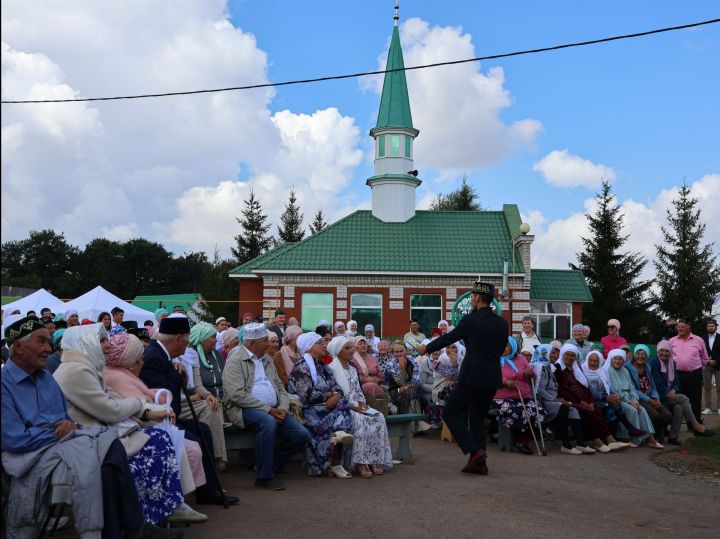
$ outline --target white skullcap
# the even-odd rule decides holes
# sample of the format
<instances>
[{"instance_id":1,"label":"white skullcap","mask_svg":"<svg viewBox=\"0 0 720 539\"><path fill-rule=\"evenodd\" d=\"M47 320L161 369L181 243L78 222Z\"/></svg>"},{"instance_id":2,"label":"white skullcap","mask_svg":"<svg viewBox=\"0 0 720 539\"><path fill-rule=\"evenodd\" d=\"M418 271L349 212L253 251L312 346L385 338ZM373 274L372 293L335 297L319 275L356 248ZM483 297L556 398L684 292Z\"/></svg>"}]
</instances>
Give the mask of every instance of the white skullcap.
<instances>
[{"instance_id":1,"label":"white skullcap","mask_svg":"<svg viewBox=\"0 0 720 539\"><path fill-rule=\"evenodd\" d=\"M530 354L534 354L535 348L535 346L530 343L526 343L524 342L520 353L529 352Z\"/></svg>"},{"instance_id":2,"label":"white skullcap","mask_svg":"<svg viewBox=\"0 0 720 539\"><path fill-rule=\"evenodd\" d=\"M223 321L226 321L226 318L224 317L220 317L215 320L215 325L216 325Z\"/></svg>"},{"instance_id":3,"label":"white skullcap","mask_svg":"<svg viewBox=\"0 0 720 539\"><path fill-rule=\"evenodd\" d=\"M179 313L173 313L168 315L168 318L188 318L188 316L186 314L177 312Z\"/></svg>"},{"instance_id":4,"label":"white skullcap","mask_svg":"<svg viewBox=\"0 0 720 539\"><path fill-rule=\"evenodd\" d=\"M68 321L68 318L74 315L79 315L79 313L77 309L73 308L70 308L64 312L63 316L64 320Z\"/></svg>"},{"instance_id":5,"label":"white skullcap","mask_svg":"<svg viewBox=\"0 0 720 539\"><path fill-rule=\"evenodd\" d=\"M308 332L304 333L298 337L296 346L301 354L307 353L310 348L321 339L320 335L314 332Z\"/></svg>"},{"instance_id":6,"label":"white skullcap","mask_svg":"<svg viewBox=\"0 0 720 539\"><path fill-rule=\"evenodd\" d=\"M259 339L263 338L268 337L268 331L265 325L261 323L251 323L244 326L244 330L243 339L245 341Z\"/></svg>"},{"instance_id":7,"label":"white skullcap","mask_svg":"<svg viewBox=\"0 0 720 539\"><path fill-rule=\"evenodd\" d=\"M330 323L326 320L322 319L324 320L320 320L317 324L317 326L324 326L329 328L330 327Z\"/></svg>"}]
</instances>

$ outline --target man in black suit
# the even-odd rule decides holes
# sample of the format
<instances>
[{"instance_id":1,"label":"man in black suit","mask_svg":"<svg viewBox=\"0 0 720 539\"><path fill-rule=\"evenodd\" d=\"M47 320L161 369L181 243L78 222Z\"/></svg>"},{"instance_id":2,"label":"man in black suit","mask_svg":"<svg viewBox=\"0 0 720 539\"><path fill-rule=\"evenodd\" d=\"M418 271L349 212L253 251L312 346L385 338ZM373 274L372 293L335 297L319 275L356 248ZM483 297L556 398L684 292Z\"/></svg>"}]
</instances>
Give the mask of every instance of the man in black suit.
<instances>
[{"instance_id":1,"label":"man in black suit","mask_svg":"<svg viewBox=\"0 0 720 539\"><path fill-rule=\"evenodd\" d=\"M197 504L233 505L239 502L238 498L225 495L220 487L214 466L214 454L210 429L205 423L179 419L181 408L181 389L187 377L184 367L181 363L174 363L173 360L183 354L188 344L190 328L188 318L181 314L174 314L161 320L158 333L144 351L143 364L139 377L148 387L168 389L172 395L171 405L177 418L177 425L184 430L186 438L200 443L202 437L207 445L208 451L203 447L202 461L207 483L196 490Z\"/></svg>"},{"instance_id":2,"label":"man in black suit","mask_svg":"<svg viewBox=\"0 0 720 539\"><path fill-rule=\"evenodd\" d=\"M705 408L701 414L708 415L713 413L712 402L712 381L714 377L716 388L716 402L718 415L720 412L720 339L717 334L717 322L714 318L707 321L707 334L702 337L706 347L710 360L703 370L703 376L705 399Z\"/></svg>"},{"instance_id":3,"label":"man in black suit","mask_svg":"<svg viewBox=\"0 0 720 539\"><path fill-rule=\"evenodd\" d=\"M485 475L489 472L486 463L486 432L484 421L496 391L502 384L500 359L508 341L509 331L507 322L491 310L490 305L494 297L494 288L491 284L476 282L472 290L471 299L473 311L462 318L454 330L432 341L426 346L418 345L417 350L419 354L432 353L462 339L467 351L458 376L458 382L447 399L443 413L443 417L464 454L470 455L467 465L461 470L464 472Z\"/></svg>"}]
</instances>

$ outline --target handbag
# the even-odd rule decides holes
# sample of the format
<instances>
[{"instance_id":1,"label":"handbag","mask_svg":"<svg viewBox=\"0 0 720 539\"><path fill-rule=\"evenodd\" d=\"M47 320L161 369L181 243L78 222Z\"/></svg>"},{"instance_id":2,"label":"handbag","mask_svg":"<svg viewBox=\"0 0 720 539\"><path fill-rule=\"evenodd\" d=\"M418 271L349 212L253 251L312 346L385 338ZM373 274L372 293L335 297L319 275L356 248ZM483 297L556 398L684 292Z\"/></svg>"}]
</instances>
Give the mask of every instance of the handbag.
<instances>
[{"instance_id":1,"label":"handbag","mask_svg":"<svg viewBox=\"0 0 720 539\"><path fill-rule=\"evenodd\" d=\"M182 459L182 453L184 449L184 431L172 423L169 418L166 417L163 421L155 425L154 428L166 431L170 437L172 441L177 461L179 466ZM159 389L155 395L155 403L160 404L159 400L161 395L165 394L166 404L166 410L170 412L170 403L171 393L166 389Z\"/></svg>"}]
</instances>

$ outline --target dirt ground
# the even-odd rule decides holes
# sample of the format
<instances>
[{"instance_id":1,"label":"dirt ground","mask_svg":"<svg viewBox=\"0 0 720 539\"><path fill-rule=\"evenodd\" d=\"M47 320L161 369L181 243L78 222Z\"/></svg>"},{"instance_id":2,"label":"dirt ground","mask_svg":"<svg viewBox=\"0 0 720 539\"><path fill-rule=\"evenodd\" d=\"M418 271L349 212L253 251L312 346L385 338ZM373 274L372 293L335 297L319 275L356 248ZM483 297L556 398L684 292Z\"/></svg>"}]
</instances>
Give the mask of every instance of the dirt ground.
<instances>
[{"instance_id":1,"label":"dirt ground","mask_svg":"<svg viewBox=\"0 0 720 539\"><path fill-rule=\"evenodd\" d=\"M570 456L559 454L559 444L549 444L547 457L502 453L493 446L488 448L490 475L483 477L460 474L466 459L455 445L440 441L438 432L414 438L415 465L398 465L383 476L365 479L308 478L295 461L281 477L287 488L284 492L267 492L253 487L253 471L233 460L228 471L221 476L225 489L241 498L240 505L228 509L212 506L195 506L211 517L207 523L186 528L185 537L192 539L205 539L247 536L256 537L476 537L480 536L501 537L603 538L624 537L717 537L720 526L718 507L720 489L715 485L673 473L650 461L659 451L644 448L632 449L605 455ZM707 426L718 427L720 417L706 416Z\"/></svg>"}]
</instances>

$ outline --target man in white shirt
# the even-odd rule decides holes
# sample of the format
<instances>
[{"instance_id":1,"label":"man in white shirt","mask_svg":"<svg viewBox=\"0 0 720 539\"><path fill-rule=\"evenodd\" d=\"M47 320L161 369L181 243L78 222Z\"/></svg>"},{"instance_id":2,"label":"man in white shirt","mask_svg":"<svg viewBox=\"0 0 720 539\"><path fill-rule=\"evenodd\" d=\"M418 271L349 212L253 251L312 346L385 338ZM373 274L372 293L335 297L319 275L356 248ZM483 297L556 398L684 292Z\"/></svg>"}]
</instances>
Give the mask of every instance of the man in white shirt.
<instances>
[{"instance_id":1,"label":"man in white shirt","mask_svg":"<svg viewBox=\"0 0 720 539\"><path fill-rule=\"evenodd\" d=\"M522 350L525 345L537 346L541 344L541 342L534 329L534 322L531 316L525 316L522 320L523 331L518 335L514 337L516 341L518 350Z\"/></svg>"},{"instance_id":2,"label":"man in white shirt","mask_svg":"<svg viewBox=\"0 0 720 539\"><path fill-rule=\"evenodd\" d=\"M271 490L284 490L284 485L273 475L281 471L295 453L303 449L310 438L309 432L289 414L289 397L275 369L272 359L267 356L268 330L264 324L253 323L245 326L244 335L244 344L234 349L228 357L223 373L224 403L228 419L239 428L246 428L255 432L256 462L256 486ZM276 436L282 440L276 447Z\"/></svg>"}]
</instances>

